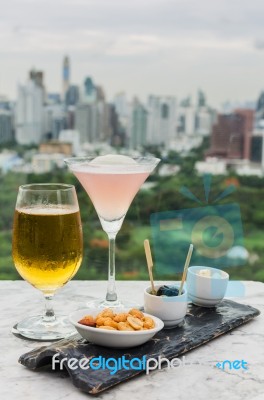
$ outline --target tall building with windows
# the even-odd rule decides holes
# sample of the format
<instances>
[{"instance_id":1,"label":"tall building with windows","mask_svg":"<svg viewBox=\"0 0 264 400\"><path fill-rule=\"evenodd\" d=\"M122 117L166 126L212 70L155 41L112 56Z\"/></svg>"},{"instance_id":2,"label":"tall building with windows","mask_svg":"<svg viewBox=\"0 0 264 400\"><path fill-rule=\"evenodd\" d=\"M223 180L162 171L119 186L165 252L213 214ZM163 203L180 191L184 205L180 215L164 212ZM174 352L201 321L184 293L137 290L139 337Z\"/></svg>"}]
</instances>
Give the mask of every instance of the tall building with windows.
<instances>
[{"instance_id":1,"label":"tall building with windows","mask_svg":"<svg viewBox=\"0 0 264 400\"><path fill-rule=\"evenodd\" d=\"M79 101L79 96L80 98L79 91L79 87L76 85L70 85L67 91L66 90L65 99L65 103L67 107L72 106L76 106L76 105Z\"/></svg>"},{"instance_id":2,"label":"tall building with windows","mask_svg":"<svg viewBox=\"0 0 264 400\"><path fill-rule=\"evenodd\" d=\"M257 162L261 163L262 170L264 171L264 90L260 95L257 101L255 115L254 125L254 129L251 144L251 160Z\"/></svg>"},{"instance_id":3,"label":"tall building with windows","mask_svg":"<svg viewBox=\"0 0 264 400\"><path fill-rule=\"evenodd\" d=\"M0 107L0 144L9 142L13 141L14 138L13 133L13 122L12 113L10 110L2 109Z\"/></svg>"},{"instance_id":4,"label":"tall building with windows","mask_svg":"<svg viewBox=\"0 0 264 400\"><path fill-rule=\"evenodd\" d=\"M65 100L65 97L70 85L70 60L68 56L65 56L63 60L62 75L62 99Z\"/></svg>"},{"instance_id":5,"label":"tall building with windows","mask_svg":"<svg viewBox=\"0 0 264 400\"><path fill-rule=\"evenodd\" d=\"M123 126L120 122L119 116L114 105L112 104L108 104L109 110L109 121L111 133L111 137L110 144L115 147L122 147L127 145L127 142L126 131Z\"/></svg>"},{"instance_id":6,"label":"tall building with windows","mask_svg":"<svg viewBox=\"0 0 264 400\"><path fill-rule=\"evenodd\" d=\"M240 108L242 109L236 109L234 112L238 114L243 117L244 121L243 143L242 148L243 148L242 153L242 158L245 160L250 160L251 156L252 135L254 127L254 125L255 111L251 109L244 109Z\"/></svg>"},{"instance_id":7,"label":"tall building with windows","mask_svg":"<svg viewBox=\"0 0 264 400\"><path fill-rule=\"evenodd\" d=\"M190 105L191 106L184 107L180 107L179 110L179 118L177 131L183 136L192 136L195 134L196 130L197 120L196 115L196 111L194 107Z\"/></svg>"},{"instance_id":8,"label":"tall building with windows","mask_svg":"<svg viewBox=\"0 0 264 400\"><path fill-rule=\"evenodd\" d=\"M19 85L18 90L16 110L16 139L19 144L27 145L28 144L38 144L41 140L44 133L44 104L43 106L44 92L43 87L40 86L34 79L30 79L26 85Z\"/></svg>"},{"instance_id":9,"label":"tall building with windows","mask_svg":"<svg viewBox=\"0 0 264 400\"><path fill-rule=\"evenodd\" d=\"M44 76L43 71L38 71L34 69L33 69L29 71L29 79L35 83L38 86L44 89Z\"/></svg>"},{"instance_id":10,"label":"tall building with windows","mask_svg":"<svg viewBox=\"0 0 264 400\"><path fill-rule=\"evenodd\" d=\"M67 128L67 114L62 104L49 104L51 105L46 105L44 109L44 139L47 140L53 139L57 140L61 131Z\"/></svg>"},{"instance_id":11,"label":"tall building with windows","mask_svg":"<svg viewBox=\"0 0 264 400\"><path fill-rule=\"evenodd\" d=\"M97 88L93 81L91 77L86 77L84 81L83 87L81 91L81 102L84 103L89 104L87 103L92 103L96 102L97 98Z\"/></svg>"},{"instance_id":12,"label":"tall building with windows","mask_svg":"<svg viewBox=\"0 0 264 400\"><path fill-rule=\"evenodd\" d=\"M130 109L129 105L125 92L119 92L121 93L117 93L114 98L113 103L115 107L116 111L118 115L121 120L127 119L128 115L129 115Z\"/></svg>"},{"instance_id":13,"label":"tall building with windows","mask_svg":"<svg viewBox=\"0 0 264 400\"><path fill-rule=\"evenodd\" d=\"M250 147L254 118L254 110L237 110L231 114L219 114L218 117L217 122L213 127L212 131L210 148L207 154L209 156L217 157L227 159L239 159L250 160Z\"/></svg>"},{"instance_id":14,"label":"tall building with windows","mask_svg":"<svg viewBox=\"0 0 264 400\"><path fill-rule=\"evenodd\" d=\"M138 149L145 145L147 140L147 125L148 113L146 108L138 99L134 99L131 106L131 110L129 120L128 127L129 147L133 149Z\"/></svg>"},{"instance_id":15,"label":"tall building with windows","mask_svg":"<svg viewBox=\"0 0 264 400\"><path fill-rule=\"evenodd\" d=\"M215 121L216 116L214 110L207 105L206 101L206 97L204 93L200 89L197 93L197 101L193 103L190 96L181 101L178 111L178 126L177 128L178 136L196 137L200 137L209 136L211 132L212 126Z\"/></svg>"},{"instance_id":16,"label":"tall building with windows","mask_svg":"<svg viewBox=\"0 0 264 400\"><path fill-rule=\"evenodd\" d=\"M80 143L93 143L99 141L99 118L97 104L89 104L81 103L76 106L75 121L75 129L79 132L80 136Z\"/></svg>"},{"instance_id":17,"label":"tall building with windows","mask_svg":"<svg viewBox=\"0 0 264 400\"><path fill-rule=\"evenodd\" d=\"M147 108L148 109L147 132L147 143L154 145L163 145L167 149L169 148L171 140L175 139L177 130L177 121L176 98L171 96L154 96L149 96Z\"/></svg>"},{"instance_id":18,"label":"tall building with windows","mask_svg":"<svg viewBox=\"0 0 264 400\"><path fill-rule=\"evenodd\" d=\"M11 104L9 100L8 100L6 96L0 95L0 109L6 110L10 110L11 108Z\"/></svg>"},{"instance_id":19,"label":"tall building with windows","mask_svg":"<svg viewBox=\"0 0 264 400\"><path fill-rule=\"evenodd\" d=\"M111 122L111 110L109 106L106 102L104 91L102 87L94 83L91 77L86 77L80 92L80 100L76 106L74 119L75 123L74 127L80 134L80 143L93 143L111 140L112 131Z\"/></svg>"},{"instance_id":20,"label":"tall building with windows","mask_svg":"<svg viewBox=\"0 0 264 400\"><path fill-rule=\"evenodd\" d=\"M255 116L255 130L263 130L264 128L264 90L260 95L257 101Z\"/></svg>"}]
</instances>

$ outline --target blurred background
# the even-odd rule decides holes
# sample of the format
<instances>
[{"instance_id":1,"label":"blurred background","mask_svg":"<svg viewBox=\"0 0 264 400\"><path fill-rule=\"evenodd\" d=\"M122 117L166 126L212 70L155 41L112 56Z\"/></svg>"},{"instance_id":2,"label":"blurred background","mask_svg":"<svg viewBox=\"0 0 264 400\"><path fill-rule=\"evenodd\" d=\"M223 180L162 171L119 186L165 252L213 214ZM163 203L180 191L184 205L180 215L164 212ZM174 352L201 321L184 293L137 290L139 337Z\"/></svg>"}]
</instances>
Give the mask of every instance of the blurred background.
<instances>
[{"instance_id":1,"label":"blurred background","mask_svg":"<svg viewBox=\"0 0 264 400\"><path fill-rule=\"evenodd\" d=\"M201 201L200 208L208 204L231 185L235 190L218 204L237 203L240 207L244 240L235 250L235 256L239 261L229 271L231 278L264 281L264 89L264 31L262 18L264 7L263 1L225 0L217 1L171 0L135 0L130 3L119 0L12 0L1 3L0 35L0 279L20 279L12 260L11 249L13 216L18 187L22 184L40 182L61 182L74 184L77 190L84 232L85 257L75 279L107 279L108 243L92 204L81 186L64 165L63 158L73 155L79 156L114 153L129 155L151 154L160 157L162 161L134 199L117 239L116 259L117 279L148 279L143 243L145 238L154 239L150 220L152 213L196 208L198 203L182 194L182 186L187 187ZM208 202L204 197L203 178L211 174L211 187ZM168 273L159 267L156 278L177 278L178 271Z\"/></svg>"}]
</instances>

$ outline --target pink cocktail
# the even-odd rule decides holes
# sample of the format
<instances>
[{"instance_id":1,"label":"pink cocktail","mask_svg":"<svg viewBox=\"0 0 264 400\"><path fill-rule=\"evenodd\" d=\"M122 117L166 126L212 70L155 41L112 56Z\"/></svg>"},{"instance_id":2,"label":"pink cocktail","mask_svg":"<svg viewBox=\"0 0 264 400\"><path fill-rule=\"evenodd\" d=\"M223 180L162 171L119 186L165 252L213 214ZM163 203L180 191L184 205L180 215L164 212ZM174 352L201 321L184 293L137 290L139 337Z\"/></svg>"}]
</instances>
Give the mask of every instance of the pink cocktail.
<instances>
[{"instance_id":1,"label":"pink cocktail","mask_svg":"<svg viewBox=\"0 0 264 400\"><path fill-rule=\"evenodd\" d=\"M99 305L103 307L116 307L123 304L117 299L115 284L115 238L122 225L124 219L128 209L133 199L141 186L153 170L160 160L153 157L146 157L132 158L120 155L109 155L93 158L72 158L65 160L71 170L78 179L88 194L98 214L103 230L107 233L109 240L109 267L107 292L105 301L102 301Z\"/></svg>"}]
</instances>

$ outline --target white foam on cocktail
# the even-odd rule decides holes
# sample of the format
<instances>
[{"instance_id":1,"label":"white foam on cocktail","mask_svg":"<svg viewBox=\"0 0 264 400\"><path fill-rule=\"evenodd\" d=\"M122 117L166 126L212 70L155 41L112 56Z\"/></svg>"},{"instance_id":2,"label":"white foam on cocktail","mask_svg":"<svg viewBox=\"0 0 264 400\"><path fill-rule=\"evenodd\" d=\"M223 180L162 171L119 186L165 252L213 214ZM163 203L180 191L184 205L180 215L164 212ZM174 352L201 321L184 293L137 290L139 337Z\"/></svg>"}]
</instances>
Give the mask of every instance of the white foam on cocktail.
<instances>
[{"instance_id":1,"label":"white foam on cocktail","mask_svg":"<svg viewBox=\"0 0 264 400\"><path fill-rule=\"evenodd\" d=\"M150 173L153 169L153 165L147 162L145 163L141 161L139 162L130 157L122 155L108 154L110 155L99 156L91 160L85 160L82 162L76 162L76 165L74 162L70 165L70 169L75 173L76 172L107 174L117 173L120 174L128 174L132 173L135 174L146 173Z\"/></svg>"},{"instance_id":2,"label":"white foam on cocktail","mask_svg":"<svg viewBox=\"0 0 264 400\"><path fill-rule=\"evenodd\" d=\"M122 155L108 154L110 155L99 156L93 159L90 163L92 165L103 165L101 164L108 165L121 165L132 164L136 165L137 163L135 160L130 157Z\"/></svg>"}]
</instances>

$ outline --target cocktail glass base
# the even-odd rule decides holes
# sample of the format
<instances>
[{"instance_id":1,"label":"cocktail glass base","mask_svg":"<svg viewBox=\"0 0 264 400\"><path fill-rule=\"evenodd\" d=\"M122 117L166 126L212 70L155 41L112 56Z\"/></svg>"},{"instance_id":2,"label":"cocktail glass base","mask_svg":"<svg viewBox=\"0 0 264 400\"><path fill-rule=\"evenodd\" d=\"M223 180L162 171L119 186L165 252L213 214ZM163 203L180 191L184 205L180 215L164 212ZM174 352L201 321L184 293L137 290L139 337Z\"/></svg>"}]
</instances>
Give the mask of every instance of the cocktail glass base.
<instances>
[{"instance_id":1,"label":"cocktail glass base","mask_svg":"<svg viewBox=\"0 0 264 400\"><path fill-rule=\"evenodd\" d=\"M95 300L89 301L86 305L87 307L92 308L117 308L117 309L124 308L135 308L139 309L141 308L140 304L137 303L132 301L122 300L110 301L99 299L100 300Z\"/></svg>"},{"instance_id":2,"label":"cocktail glass base","mask_svg":"<svg viewBox=\"0 0 264 400\"><path fill-rule=\"evenodd\" d=\"M75 328L69 321L67 316L56 316L54 321L47 323L44 319L42 315L29 317L23 320L16 325L16 332L25 337L31 339L42 341L59 340L70 336L76 332Z\"/></svg>"}]
</instances>

